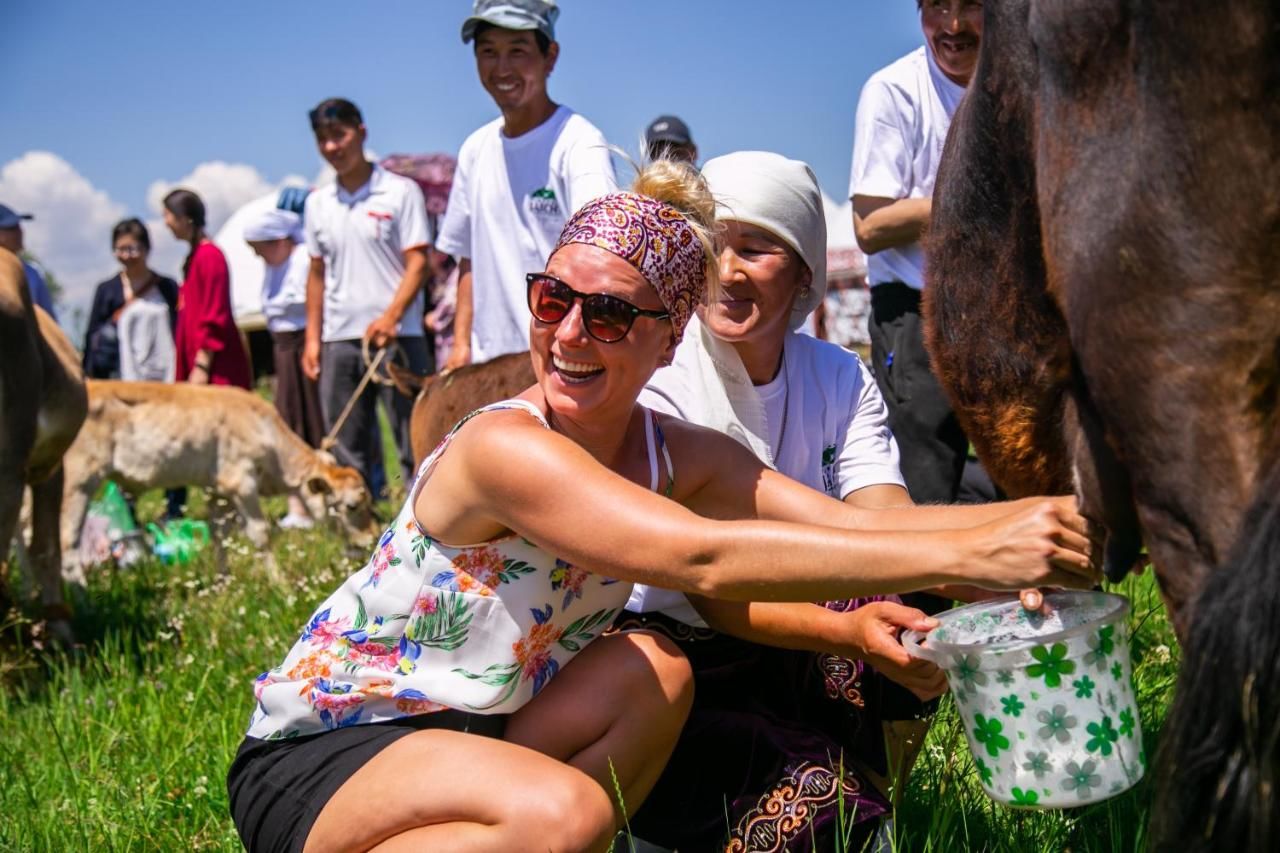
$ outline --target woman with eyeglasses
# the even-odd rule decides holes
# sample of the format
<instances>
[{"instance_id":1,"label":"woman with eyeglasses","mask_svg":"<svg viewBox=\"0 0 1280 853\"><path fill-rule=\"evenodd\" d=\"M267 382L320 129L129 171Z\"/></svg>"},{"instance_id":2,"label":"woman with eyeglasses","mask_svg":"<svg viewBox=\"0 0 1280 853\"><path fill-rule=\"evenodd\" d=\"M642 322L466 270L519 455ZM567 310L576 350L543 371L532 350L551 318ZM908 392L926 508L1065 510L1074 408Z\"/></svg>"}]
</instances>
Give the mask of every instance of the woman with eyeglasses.
<instances>
[{"instance_id":1,"label":"woman with eyeglasses","mask_svg":"<svg viewBox=\"0 0 1280 853\"><path fill-rule=\"evenodd\" d=\"M148 230L140 219L131 218L120 221L112 230L112 250L121 268L117 275L97 285L87 324L83 357L86 377L100 379L127 379L172 377L169 364L173 350L173 333L177 317L178 285L174 280L160 275L149 268L148 261L151 245ZM130 306L139 301L146 303L140 315L149 318L145 323L129 322L129 326L136 329L129 342L130 349L125 359L129 376L122 374L121 316ZM167 325L157 323L154 307L162 303L166 310Z\"/></svg>"},{"instance_id":2,"label":"woman with eyeglasses","mask_svg":"<svg viewBox=\"0 0 1280 853\"><path fill-rule=\"evenodd\" d=\"M535 386L465 418L423 463L408 498L369 562L317 607L283 662L255 681L256 710L228 777L232 816L248 849L605 850L625 814L639 806L661 772L691 705L690 666L671 640L643 630L601 636L625 603L635 581L727 599L805 601L881 593L967 580L1002 590L1038 584L1084 586L1093 582L1083 520L1066 504L1047 502L993 523L956 531L855 532L849 506L774 473L734 440L638 406L636 398L657 367L671 360L693 311L716 286L713 201L701 177L686 165L661 161L643 169L630 193L614 193L588 203L568 221L544 271L527 279Z\"/></svg>"}]
</instances>

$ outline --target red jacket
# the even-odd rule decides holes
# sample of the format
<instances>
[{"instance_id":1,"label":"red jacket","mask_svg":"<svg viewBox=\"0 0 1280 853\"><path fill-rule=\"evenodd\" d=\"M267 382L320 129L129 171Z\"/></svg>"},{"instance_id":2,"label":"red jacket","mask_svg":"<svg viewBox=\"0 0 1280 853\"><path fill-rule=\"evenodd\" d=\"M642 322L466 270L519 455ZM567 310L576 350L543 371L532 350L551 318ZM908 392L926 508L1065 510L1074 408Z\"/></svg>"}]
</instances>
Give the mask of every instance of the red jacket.
<instances>
[{"instance_id":1,"label":"red jacket","mask_svg":"<svg viewBox=\"0 0 1280 853\"><path fill-rule=\"evenodd\" d=\"M228 265L222 252L211 242L207 240L197 245L178 297L178 310L175 339L177 353L176 380L186 381L195 365L197 354L201 349L210 351L213 356L209 377L210 384L238 386L249 390L252 379L248 357L232 314Z\"/></svg>"}]
</instances>

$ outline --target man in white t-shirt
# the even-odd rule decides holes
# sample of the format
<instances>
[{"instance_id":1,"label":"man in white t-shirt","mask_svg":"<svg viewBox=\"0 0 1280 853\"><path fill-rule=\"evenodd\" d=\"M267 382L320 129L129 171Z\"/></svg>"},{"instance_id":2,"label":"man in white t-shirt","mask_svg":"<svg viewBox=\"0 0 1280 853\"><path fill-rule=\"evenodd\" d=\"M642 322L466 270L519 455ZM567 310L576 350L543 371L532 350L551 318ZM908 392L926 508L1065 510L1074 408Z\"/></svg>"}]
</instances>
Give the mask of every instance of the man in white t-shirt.
<instances>
[{"instance_id":1,"label":"man in white t-shirt","mask_svg":"<svg viewBox=\"0 0 1280 853\"><path fill-rule=\"evenodd\" d=\"M319 380L321 404L327 429L332 430L366 371L361 344L367 340L372 349L399 346L410 370L424 375L433 369L424 337L423 287L427 270L428 229L424 198L417 184L366 160L364 153L366 130L360 111L350 101L336 98L323 101L309 114L318 149L337 173L333 184L316 189L305 199L305 242L311 259L306 294L306 336L302 360L304 373ZM368 383L337 432L337 454L343 463L359 469L374 492L377 434L376 401L381 394L397 442L404 483L410 483L414 471L408 426L413 402L390 387Z\"/></svg>"},{"instance_id":2,"label":"man in white t-shirt","mask_svg":"<svg viewBox=\"0 0 1280 853\"><path fill-rule=\"evenodd\" d=\"M966 0L917 0L926 45L875 73L864 86L857 107L850 188L857 241L867 255L872 304L870 327L873 372L889 411L889 425L900 447L902 472L912 499L918 503L953 503L958 496L969 444L928 362L921 329L920 308L924 261L920 238L928 222L935 177L950 121L976 66L982 30L982 1Z\"/></svg>"},{"instance_id":3,"label":"man in white t-shirt","mask_svg":"<svg viewBox=\"0 0 1280 853\"><path fill-rule=\"evenodd\" d=\"M435 248L460 260L453 348L445 367L452 368L528 349L528 315L525 274L542 270L565 222L583 203L617 188L606 140L597 128L569 108L554 103L547 94L547 81L559 54L553 26L559 11L553 0L476 0L474 10L461 29L464 43L474 41L479 79L503 114L470 135L461 148L449 201Z\"/></svg>"}]
</instances>

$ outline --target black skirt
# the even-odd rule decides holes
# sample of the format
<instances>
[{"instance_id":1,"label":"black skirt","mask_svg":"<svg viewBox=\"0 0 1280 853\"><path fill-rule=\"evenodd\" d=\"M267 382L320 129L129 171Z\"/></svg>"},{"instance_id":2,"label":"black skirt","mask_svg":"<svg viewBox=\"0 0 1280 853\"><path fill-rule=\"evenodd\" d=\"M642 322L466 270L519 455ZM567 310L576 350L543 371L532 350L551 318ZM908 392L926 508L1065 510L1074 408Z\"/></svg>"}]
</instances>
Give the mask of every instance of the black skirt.
<instances>
[{"instance_id":1,"label":"black skirt","mask_svg":"<svg viewBox=\"0 0 1280 853\"><path fill-rule=\"evenodd\" d=\"M337 790L373 757L399 739L420 730L446 729L502 739L507 717L503 715L480 715L448 710L377 723L358 725L281 741L245 737L228 772L227 781L231 814L242 841L248 853L300 853L318 815Z\"/></svg>"}]
</instances>

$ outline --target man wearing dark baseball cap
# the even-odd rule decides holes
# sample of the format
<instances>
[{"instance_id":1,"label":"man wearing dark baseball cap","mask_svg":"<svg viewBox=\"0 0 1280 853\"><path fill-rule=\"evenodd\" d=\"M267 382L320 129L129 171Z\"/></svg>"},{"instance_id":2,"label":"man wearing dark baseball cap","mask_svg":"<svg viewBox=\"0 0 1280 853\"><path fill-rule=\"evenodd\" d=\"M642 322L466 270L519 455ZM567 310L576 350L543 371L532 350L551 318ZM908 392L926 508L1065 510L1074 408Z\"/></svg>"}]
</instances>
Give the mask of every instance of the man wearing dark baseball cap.
<instances>
[{"instance_id":1,"label":"man wearing dark baseball cap","mask_svg":"<svg viewBox=\"0 0 1280 853\"><path fill-rule=\"evenodd\" d=\"M33 215L26 213L19 213L4 204L0 204L0 248L6 249L18 256L23 265L33 303L41 307L57 321L57 316L50 291L39 268L22 257L24 246L24 236L21 224L24 220L28 221L34 219Z\"/></svg>"},{"instance_id":2,"label":"man wearing dark baseball cap","mask_svg":"<svg viewBox=\"0 0 1280 853\"><path fill-rule=\"evenodd\" d=\"M687 162L691 164L697 163L698 149L692 138L690 130L683 120L673 115L662 115L651 122L645 133L645 145L650 159L666 159Z\"/></svg>"},{"instance_id":3,"label":"man wearing dark baseball cap","mask_svg":"<svg viewBox=\"0 0 1280 853\"><path fill-rule=\"evenodd\" d=\"M476 0L473 13L462 25L463 43L473 42L479 80L501 112L501 116L473 133L461 147L448 205L435 248L460 260L453 350L444 366L452 368L528 349L528 321L524 275L543 268L565 222L583 203L617 188L606 140L598 129L574 111L549 99L546 84L560 54L553 27L560 11L552 0Z\"/></svg>"}]
</instances>

